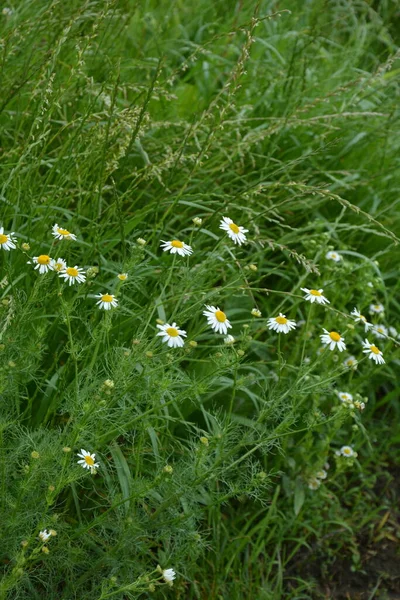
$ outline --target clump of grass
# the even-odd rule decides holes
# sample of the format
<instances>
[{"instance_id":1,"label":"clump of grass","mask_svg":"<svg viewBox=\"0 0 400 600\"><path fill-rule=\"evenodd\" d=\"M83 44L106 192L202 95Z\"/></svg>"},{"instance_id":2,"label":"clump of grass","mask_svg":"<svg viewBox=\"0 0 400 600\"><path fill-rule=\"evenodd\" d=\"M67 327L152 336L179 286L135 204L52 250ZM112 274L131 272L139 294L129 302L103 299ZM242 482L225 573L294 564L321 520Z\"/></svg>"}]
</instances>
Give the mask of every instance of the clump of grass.
<instances>
[{"instance_id":1,"label":"clump of grass","mask_svg":"<svg viewBox=\"0 0 400 600\"><path fill-rule=\"evenodd\" d=\"M336 552L351 546L355 570L360 568L356 533L380 520L379 501L365 502L395 436L399 316L397 271L399 231L396 97L399 87L394 8L384 3L378 6L315 2L301 7L290 1L278 11L273 2L241 3L234 7L203 1L198 6L101 2L43 2L10 7L1 17L2 75L1 221L0 444L2 542L0 598L134 598L175 596L183 598L301 598L319 594L316 583L293 573L293 566L321 537L329 561L335 554L328 542L339 533ZM365 315L367 325L353 313L355 307ZM325 328L329 344L320 344Z\"/></svg>"}]
</instances>

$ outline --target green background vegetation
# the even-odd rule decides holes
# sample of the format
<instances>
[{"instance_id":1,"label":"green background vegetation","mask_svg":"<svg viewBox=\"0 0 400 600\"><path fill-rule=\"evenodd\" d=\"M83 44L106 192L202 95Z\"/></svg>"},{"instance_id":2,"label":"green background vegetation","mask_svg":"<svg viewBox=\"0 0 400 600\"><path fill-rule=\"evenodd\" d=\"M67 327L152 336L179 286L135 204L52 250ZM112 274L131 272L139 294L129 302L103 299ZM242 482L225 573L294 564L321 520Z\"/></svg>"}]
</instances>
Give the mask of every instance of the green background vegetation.
<instances>
[{"instance_id":1,"label":"green background vegetation","mask_svg":"<svg viewBox=\"0 0 400 600\"><path fill-rule=\"evenodd\" d=\"M347 598L384 598L398 590L399 349L395 339L380 340L387 364L379 368L365 358L356 371L345 371L333 354L318 355L322 326L343 333L351 353L361 360L363 332L348 316L355 305L365 312L372 301L385 304L384 323L400 330L399 281L399 73L400 10L398 1L331 0L273 1L180 0L142 1L25 0L7 5L14 12L0 16L0 193L2 226L18 235L19 249L1 253L0 475L1 565L0 599L206 598L210 599ZM64 288L54 272L40 277L26 261L44 252L90 270L87 283ZM282 312L298 321L308 319L309 309L299 289L323 287L331 306L314 306L308 323L280 340L266 328L265 318ZM203 304L220 305L232 322L236 344L230 348L205 326ZM155 336L156 318L176 322L189 333L185 349L170 351ZM222 215L249 229L248 244L237 248L218 228ZM159 250L160 241L177 237L194 246L192 258L175 259ZM158 582L154 592L148 590L157 564L178 571L173 589ZM101 467L93 477L75 464L80 447L95 453ZM102 315L92 295L107 291L118 294L119 309ZM339 404L337 389L369 400L362 415ZM78 242L54 242L50 231L55 222L78 235ZM317 491L308 490L307 480L328 461L328 477ZM348 443L359 453L356 461L335 460L334 451ZM58 531L43 554L36 534L46 527ZM344 260L337 264L324 258L330 248L341 252ZM115 275L127 271L130 278L122 285ZM262 319L250 317L253 307L261 309ZM204 219L201 228L192 225L194 216Z\"/></svg>"}]
</instances>

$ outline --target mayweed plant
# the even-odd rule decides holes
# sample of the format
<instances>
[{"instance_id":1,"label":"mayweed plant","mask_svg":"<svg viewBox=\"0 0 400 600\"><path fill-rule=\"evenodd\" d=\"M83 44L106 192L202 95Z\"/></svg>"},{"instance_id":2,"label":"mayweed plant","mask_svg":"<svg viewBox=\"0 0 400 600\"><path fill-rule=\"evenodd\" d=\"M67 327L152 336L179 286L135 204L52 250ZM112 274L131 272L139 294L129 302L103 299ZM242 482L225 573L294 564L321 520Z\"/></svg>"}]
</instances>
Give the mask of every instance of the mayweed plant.
<instances>
[{"instance_id":1,"label":"mayweed plant","mask_svg":"<svg viewBox=\"0 0 400 600\"><path fill-rule=\"evenodd\" d=\"M395 6L357 3L293 2L278 7L272 2L196 3L43 2L5 6L0 16L2 59L1 139L0 302L1 406L0 412L1 552L0 599L96 600L150 598L317 598L328 588L340 599L339 577L332 578L339 554L354 572L365 573L365 561L384 544L398 543L393 485L398 455L399 278L398 133L397 107L399 62ZM370 598L380 574L366 589Z\"/></svg>"}]
</instances>

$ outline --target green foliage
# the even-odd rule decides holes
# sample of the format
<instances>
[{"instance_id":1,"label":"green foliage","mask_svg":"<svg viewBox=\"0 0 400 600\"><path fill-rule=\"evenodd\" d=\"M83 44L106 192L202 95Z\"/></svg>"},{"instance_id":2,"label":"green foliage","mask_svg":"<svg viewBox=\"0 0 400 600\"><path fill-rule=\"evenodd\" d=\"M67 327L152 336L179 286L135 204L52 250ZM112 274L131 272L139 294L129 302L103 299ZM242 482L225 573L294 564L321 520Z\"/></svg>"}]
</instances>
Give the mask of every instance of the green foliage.
<instances>
[{"instance_id":1,"label":"green foliage","mask_svg":"<svg viewBox=\"0 0 400 600\"><path fill-rule=\"evenodd\" d=\"M16 249L0 251L0 468L1 564L0 599L94 600L140 598L323 598L322 589L303 565L319 551L327 570L340 552L349 554L354 570L361 570L359 534L375 540L383 509L393 511L391 496L380 497L378 474L392 482L398 451L391 448L397 440L399 337L393 328L379 340L350 314L355 306L376 324L399 329L399 111L398 14L395 3L303 1L221 2L90 1L27 0L0 14L1 72L1 225L16 236ZM40 275L34 257L48 255L84 269L87 281L69 286L54 270ZM210 329L203 314L204 305L220 306L232 324L233 343ZM160 340L156 324L175 322L188 333L183 348L170 348ZM236 245L218 226L226 215L248 230L246 244ZM323 328L345 336L346 352L320 350ZM171 255L160 248L161 240L179 239L193 247L192 256ZM269 330L267 319L281 313L298 323L288 335ZM382 349L386 363L378 366L362 352L366 335ZM330 305L306 303L302 288L323 289ZM106 312L97 306L98 294L115 294L119 306ZM81 449L95 454L96 468L84 469L77 463ZM57 240L51 233L55 223L76 235L77 240ZM175 568L177 575L172 590L163 577L162 569ZM384 314L369 315L369 304L383 303ZM339 455L341 446L352 446L355 457ZM353 395L352 403L340 402L338 391ZM330 250L341 253L339 263L325 257ZM42 530L53 531L47 542L37 538ZM352 354L358 365L343 364Z\"/></svg>"}]
</instances>

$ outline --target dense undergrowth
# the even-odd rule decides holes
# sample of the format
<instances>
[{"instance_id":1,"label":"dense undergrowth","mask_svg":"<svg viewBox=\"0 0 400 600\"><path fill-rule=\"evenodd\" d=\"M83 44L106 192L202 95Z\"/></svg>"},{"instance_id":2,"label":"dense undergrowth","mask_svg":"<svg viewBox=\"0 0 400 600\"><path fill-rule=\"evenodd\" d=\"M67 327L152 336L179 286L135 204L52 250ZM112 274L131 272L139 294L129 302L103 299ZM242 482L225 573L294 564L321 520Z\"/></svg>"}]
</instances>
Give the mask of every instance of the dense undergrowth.
<instances>
[{"instance_id":1,"label":"dense undergrowth","mask_svg":"<svg viewBox=\"0 0 400 600\"><path fill-rule=\"evenodd\" d=\"M399 537L396 481L398 458L400 308L399 303L399 10L395 1L213 1L74 1L26 0L5 5L0 18L1 72L0 132L1 265L0 386L1 570L0 599L213 598L254 599L347 597L331 576L340 561L354 574L366 573L364 549L390 541L397 549ZM232 327L223 335L212 330L203 314L206 304L222 310ZM157 333L175 324L186 332L183 347L169 347ZM398 584L381 574L364 585L383 597ZM247 230L244 244L219 227L224 216ZM344 338L344 352L320 344L323 328ZM162 241L184 241L193 251L184 256L163 252ZM287 335L269 328L280 312L297 325ZM330 304L309 303L301 289L322 290ZM376 353L365 353L365 338L383 353L385 364L375 364ZM351 315L355 307L365 315L371 328ZM78 462L82 450L91 453L82 467ZM177 572L172 587L165 569ZM79 284L75 267L85 275Z\"/></svg>"}]
</instances>

